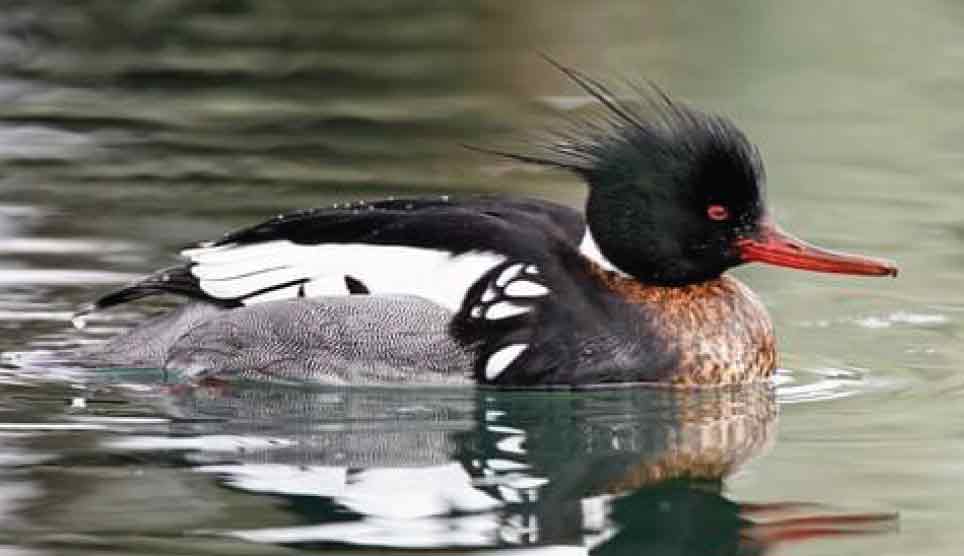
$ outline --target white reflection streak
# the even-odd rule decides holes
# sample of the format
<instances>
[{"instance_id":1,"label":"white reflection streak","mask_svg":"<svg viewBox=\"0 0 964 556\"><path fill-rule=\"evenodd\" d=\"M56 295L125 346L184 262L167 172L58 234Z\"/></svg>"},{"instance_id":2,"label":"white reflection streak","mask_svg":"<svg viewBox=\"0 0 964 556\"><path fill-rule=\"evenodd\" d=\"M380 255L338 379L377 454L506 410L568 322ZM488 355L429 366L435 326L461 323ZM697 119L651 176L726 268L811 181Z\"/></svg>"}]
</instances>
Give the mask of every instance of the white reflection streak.
<instances>
[{"instance_id":1,"label":"white reflection streak","mask_svg":"<svg viewBox=\"0 0 964 556\"><path fill-rule=\"evenodd\" d=\"M421 468L375 468L349 473L345 467L311 466L302 467L280 464L201 466L197 471L225 475L227 484L246 491L300 496L312 496L332 498L339 504L360 514L390 519L416 519L447 515L454 511L470 513L488 511L499 507L501 502L473 487L471 478L458 463Z\"/></svg>"},{"instance_id":2,"label":"white reflection streak","mask_svg":"<svg viewBox=\"0 0 964 556\"><path fill-rule=\"evenodd\" d=\"M245 531L229 531L224 535L247 541L268 544L286 544L325 541L349 544L414 549L465 547L477 548L491 545L495 531L498 526L498 515L491 513L444 519L398 521L379 519L368 519L358 522L262 529ZM499 547L498 554L502 556L585 556L589 553L587 547L554 545L510 548Z\"/></svg>"},{"instance_id":3,"label":"white reflection streak","mask_svg":"<svg viewBox=\"0 0 964 556\"><path fill-rule=\"evenodd\" d=\"M185 437L143 436L135 436L114 440L107 441L102 444L107 448L134 451L177 450L195 450L207 452L235 452L256 449L277 449L295 445L294 441L279 438L225 435L207 435L209 436Z\"/></svg>"}]
</instances>

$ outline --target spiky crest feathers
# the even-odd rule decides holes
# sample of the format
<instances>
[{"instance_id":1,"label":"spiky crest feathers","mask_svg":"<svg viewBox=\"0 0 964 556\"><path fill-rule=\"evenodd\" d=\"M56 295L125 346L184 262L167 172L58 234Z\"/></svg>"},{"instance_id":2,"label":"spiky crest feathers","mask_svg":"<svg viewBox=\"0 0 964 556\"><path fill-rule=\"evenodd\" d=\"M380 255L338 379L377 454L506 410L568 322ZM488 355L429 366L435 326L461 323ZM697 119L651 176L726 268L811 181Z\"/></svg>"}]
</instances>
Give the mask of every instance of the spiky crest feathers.
<instances>
[{"instance_id":1,"label":"spiky crest feathers","mask_svg":"<svg viewBox=\"0 0 964 556\"><path fill-rule=\"evenodd\" d=\"M548 139L539 146L536 153L519 153L469 146L472 150L504 157L521 162L554 167L574 172L594 187L604 187L619 181L634 179L654 168L653 159L678 160L693 171L717 170L723 165L731 173L760 188L761 197L765 176L760 153L728 118L707 113L672 98L661 88L652 82L628 86L636 98L618 97L606 84L577 70L567 67L547 56L543 57L601 105L605 111L592 116L570 118L568 127L550 130ZM697 176L691 176L691 183L697 183Z\"/></svg>"}]
</instances>

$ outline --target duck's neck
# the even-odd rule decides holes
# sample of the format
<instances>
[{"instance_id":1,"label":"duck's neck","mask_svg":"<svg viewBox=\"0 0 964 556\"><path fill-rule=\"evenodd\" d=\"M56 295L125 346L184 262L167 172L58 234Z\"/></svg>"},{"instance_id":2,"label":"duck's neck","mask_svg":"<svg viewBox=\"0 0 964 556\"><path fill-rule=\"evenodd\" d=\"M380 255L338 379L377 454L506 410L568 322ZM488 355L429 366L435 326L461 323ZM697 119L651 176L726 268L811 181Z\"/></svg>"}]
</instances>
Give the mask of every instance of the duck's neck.
<instances>
[{"instance_id":1,"label":"duck's neck","mask_svg":"<svg viewBox=\"0 0 964 556\"><path fill-rule=\"evenodd\" d=\"M587 259L605 271L615 273L623 277L628 277L628 275L616 267L601 251L589 227L587 226L582 240L579 247L580 253Z\"/></svg>"},{"instance_id":2,"label":"duck's neck","mask_svg":"<svg viewBox=\"0 0 964 556\"><path fill-rule=\"evenodd\" d=\"M711 280L684 286L657 286L644 284L629 276L599 268L595 273L603 285L631 304L640 306L647 321L647 326L663 337L663 344L678 354L677 370L673 373L672 382L680 384L721 384L740 383L768 377L773 373L776 363L774 332L768 312L756 295L746 286L736 279L725 275Z\"/></svg>"}]
</instances>

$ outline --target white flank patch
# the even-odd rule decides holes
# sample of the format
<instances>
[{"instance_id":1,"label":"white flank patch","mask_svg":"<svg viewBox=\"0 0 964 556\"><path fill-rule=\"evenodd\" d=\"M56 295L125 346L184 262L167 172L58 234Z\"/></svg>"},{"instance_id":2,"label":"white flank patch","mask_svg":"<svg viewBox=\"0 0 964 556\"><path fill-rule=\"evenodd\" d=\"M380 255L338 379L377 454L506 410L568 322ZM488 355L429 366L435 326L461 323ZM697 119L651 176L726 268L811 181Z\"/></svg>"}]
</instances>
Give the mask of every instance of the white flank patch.
<instances>
[{"instance_id":1,"label":"white flank patch","mask_svg":"<svg viewBox=\"0 0 964 556\"><path fill-rule=\"evenodd\" d=\"M526 280L517 280L512 282L505 288L504 293L511 296L518 297L538 297L543 296L549 293L549 290L544 286L540 284Z\"/></svg>"},{"instance_id":2,"label":"white flank patch","mask_svg":"<svg viewBox=\"0 0 964 556\"><path fill-rule=\"evenodd\" d=\"M601 253L598 245L594 239L588 226L579 248L581 254L588 259L606 270L618 272L621 274L626 274L619 269Z\"/></svg>"},{"instance_id":3,"label":"white flank patch","mask_svg":"<svg viewBox=\"0 0 964 556\"><path fill-rule=\"evenodd\" d=\"M501 301L489 307L485 314L485 315L488 320L496 320L508 318L526 313L532 310L528 307L507 301Z\"/></svg>"},{"instance_id":4,"label":"white flank patch","mask_svg":"<svg viewBox=\"0 0 964 556\"><path fill-rule=\"evenodd\" d=\"M501 255L485 252L471 252L455 256L446 251L411 247L362 244L334 244L300 245L283 239L250 245L229 245L185 250L181 254L196 264L190 270L199 279L201 289L214 297L230 299L248 296L256 292L297 280L309 279L304 286L305 296L345 295L349 293L344 279L346 275L360 281L374 294L390 293L415 295L428 299L453 311L458 310L467 291L484 273L505 260ZM295 286L245 299L246 304L298 296L299 287Z\"/></svg>"},{"instance_id":5,"label":"white flank patch","mask_svg":"<svg viewBox=\"0 0 964 556\"><path fill-rule=\"evenodd\" d=\"M518 356L528 348L528 344L513 344L498 350L489 357L485 367L485 376L487 380L493 380L499 376Z\"/></svg>"}]
</instances>

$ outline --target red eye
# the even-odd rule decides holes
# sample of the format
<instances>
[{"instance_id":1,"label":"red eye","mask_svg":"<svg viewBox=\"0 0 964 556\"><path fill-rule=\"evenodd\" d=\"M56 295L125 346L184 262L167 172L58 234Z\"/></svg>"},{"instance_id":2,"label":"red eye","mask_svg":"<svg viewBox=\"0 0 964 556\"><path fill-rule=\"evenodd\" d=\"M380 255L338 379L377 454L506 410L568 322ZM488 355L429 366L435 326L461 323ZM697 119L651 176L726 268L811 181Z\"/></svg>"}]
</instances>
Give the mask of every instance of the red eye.
<instances>
[{"instance_id":1,"label":"red eye","mask_svg":"<svg viewBox=\"0 0 964 556\"><path fill-rule=\"evenodd\" d=\"M729 219L730 215L729 210L725 206L719 205L710 205L707 210L707 215L711 220L718 221L723 221Z\"/></svg>"}]
</instances>

